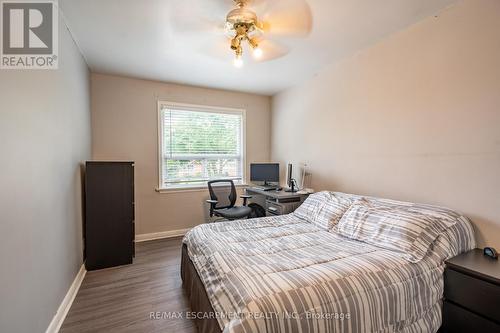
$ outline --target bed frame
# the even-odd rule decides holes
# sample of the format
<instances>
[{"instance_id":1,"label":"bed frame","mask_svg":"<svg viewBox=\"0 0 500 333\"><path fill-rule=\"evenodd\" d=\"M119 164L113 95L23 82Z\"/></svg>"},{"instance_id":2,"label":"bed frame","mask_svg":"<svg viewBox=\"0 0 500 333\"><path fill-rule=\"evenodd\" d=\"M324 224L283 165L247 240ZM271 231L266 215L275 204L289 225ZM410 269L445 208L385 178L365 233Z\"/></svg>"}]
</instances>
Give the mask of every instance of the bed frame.
<instances>
[{"instance_id":1,"label":"bed frame","mask_svg":"<svg viewBox=\"0 0 500 333\"><path fill-rule=\"evenodd\" d=\"M189 299L191 310L191 312L200 313L204 316L207 314L212 314L212 318L197 318L195 321L199 333L222 333L218 322L214 315L216 314L211 304L204 286L196 270L194 265L189 257L186 244L183 244L182 248L181 271L181 276L183 283L183 287Z\"/></svg>"}]
</instances>

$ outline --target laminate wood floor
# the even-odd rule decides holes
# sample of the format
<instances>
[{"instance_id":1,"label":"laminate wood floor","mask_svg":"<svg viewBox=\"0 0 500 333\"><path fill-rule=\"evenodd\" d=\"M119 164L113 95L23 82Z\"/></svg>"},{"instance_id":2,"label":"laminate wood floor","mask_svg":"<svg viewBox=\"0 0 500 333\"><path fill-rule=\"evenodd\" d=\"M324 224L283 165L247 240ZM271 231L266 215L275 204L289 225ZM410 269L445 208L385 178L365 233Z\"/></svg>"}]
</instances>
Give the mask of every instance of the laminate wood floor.
<instances>
[{"instance_id":1,"label":"laminate wood floor","mask_svg":"<svg viewBox=\"0 0 500 333\"><path fill-rule=\"evenodd\" d=\"M145 242L136 244L136 254L133 264L124 266L96 271L88 271L73 304L61 328L61 333L82 332L157 332L196 333L195 323L191 320L183 318L166 318L163 314L161 319L150 319L150 312L175 313L190 311L188 300L183 290L180 274L181 252L181 238Z\"/></svg>"}]
</instances>

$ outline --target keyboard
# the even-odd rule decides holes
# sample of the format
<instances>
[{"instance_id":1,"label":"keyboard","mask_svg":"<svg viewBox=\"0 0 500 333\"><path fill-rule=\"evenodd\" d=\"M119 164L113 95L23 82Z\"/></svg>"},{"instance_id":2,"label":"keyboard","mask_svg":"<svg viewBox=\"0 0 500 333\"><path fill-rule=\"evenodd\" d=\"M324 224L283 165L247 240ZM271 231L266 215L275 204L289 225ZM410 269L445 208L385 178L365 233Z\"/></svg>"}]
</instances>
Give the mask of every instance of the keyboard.
<instances>
[{"instance_id":1,"label":"keyboard","mask_svg":"<svg viewBox=\"0 0 500 333\"><path fill-rule=\"evenodd\" d=\"M264 191L272 191L277 189L277 187L270 187L254 186L256 187L251 187L254 189Z\"/></svg>"}]
</instances>

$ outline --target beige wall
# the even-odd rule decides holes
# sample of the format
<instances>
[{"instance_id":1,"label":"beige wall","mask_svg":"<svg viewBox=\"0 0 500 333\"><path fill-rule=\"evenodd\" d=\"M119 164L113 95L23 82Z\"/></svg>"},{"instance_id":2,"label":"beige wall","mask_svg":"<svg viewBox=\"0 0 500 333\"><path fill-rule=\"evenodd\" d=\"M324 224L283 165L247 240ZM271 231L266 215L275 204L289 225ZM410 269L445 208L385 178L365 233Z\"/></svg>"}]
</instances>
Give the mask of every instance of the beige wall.
<instances>
[{"instance_id":1,"label":"beige wall","mask_svg":"<svg viewBox=\"0 0 500 333\"><path fill-rule=\"evenodd\" d=\"M273 97L272 158L277 161L308 162L312 174L312 185L316 190L327 189L443 205L462 211L472 218L478 229L478 239L481 245L487 244L500 246L500 0L467 0L390 37L350 58L323 70L310 80Z\"/></svg>"},{"instance_id":2,"label":"beige wall","mask_svg":"<svg viewBox=\"0 0 500 333\"><path fill-rule=\"evenodd\" d=\"M59 24L59 70L0 70L0 234L2 238L0 245L0 332L45 332L82 264L82 190L81 163L90 158L91 141L89 72L87 66L61 20Z\"/></svg>"},{"instance_id":3,"label":"beige wall","mask_svg":"<svg viewBox=\"0 0 500 333\"><path fill-rule=\"evenodd\" d=\"M205 221L207 208L204 202L208 194L207 190L170 193L157 193L154 189L158 187L158 169L157 100L213 106L240 108L246 109L246 141L247 163L254 161L268 161L270 157L270 97L255 95L134 79L100 74L91 74L92 133L92 155L95 160L134 160L136 164L136 234L142 234L176 230L192 227Z\"/></svg>"}]
</instances>

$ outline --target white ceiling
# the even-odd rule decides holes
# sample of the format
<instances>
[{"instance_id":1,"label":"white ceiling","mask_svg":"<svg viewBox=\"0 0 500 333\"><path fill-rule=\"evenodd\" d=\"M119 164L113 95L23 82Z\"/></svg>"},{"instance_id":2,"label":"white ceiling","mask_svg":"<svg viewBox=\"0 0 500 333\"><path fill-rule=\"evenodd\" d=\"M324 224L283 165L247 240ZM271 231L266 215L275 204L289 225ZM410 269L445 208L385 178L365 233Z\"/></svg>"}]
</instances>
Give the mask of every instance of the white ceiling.
<instances>
[{"instance_id":1,"label":"white ceiling","mask_svg":"<svg viewBox=\"0 0 500 333\"><path fill-rule=\"evenodd\" d=\"M227 45L221 43L220 36L210 28L198 33L183 29L196 21L204 22L210 16L223 24L226 12L233 8L230 0L60 0L61 8L68 24L92 71L170 82L272 95L312 76L322 67L350 55L390 34L438 12L457 0L307 0L312 18L312 28L309 35L297 38L282 37L277 41L289 51L285 56L266 62L256 62L248 56L243 68L238 69L232 66L233 54ZM287 2L292 0L262 0Z\"/></svg>"}]
</instances>

